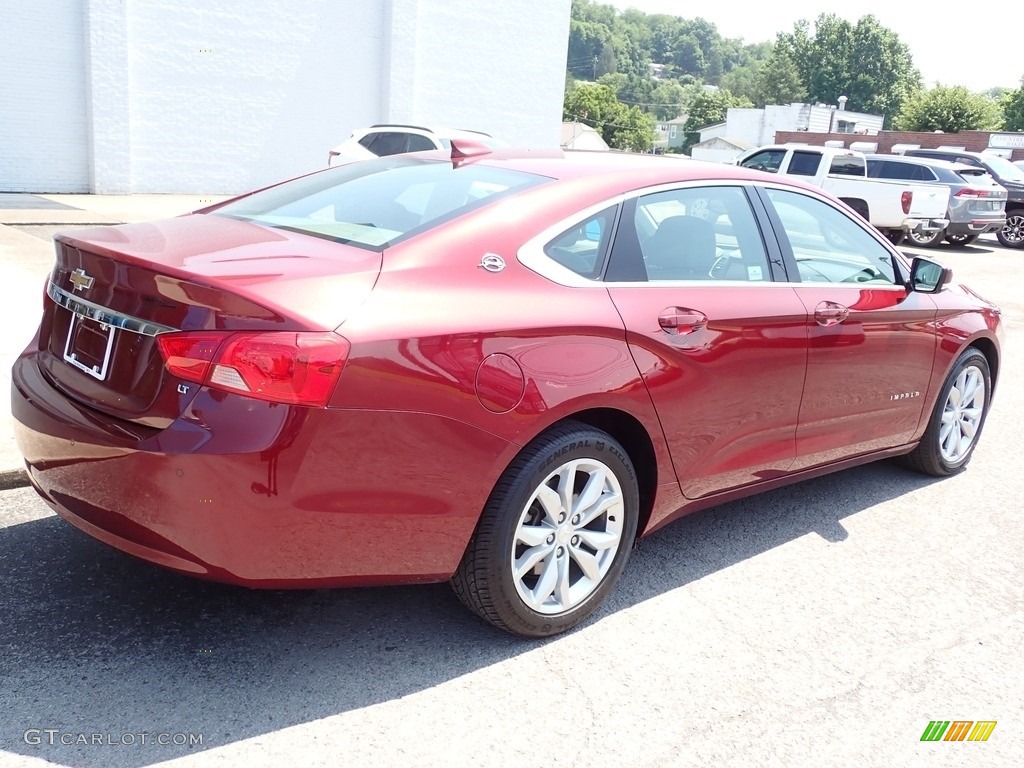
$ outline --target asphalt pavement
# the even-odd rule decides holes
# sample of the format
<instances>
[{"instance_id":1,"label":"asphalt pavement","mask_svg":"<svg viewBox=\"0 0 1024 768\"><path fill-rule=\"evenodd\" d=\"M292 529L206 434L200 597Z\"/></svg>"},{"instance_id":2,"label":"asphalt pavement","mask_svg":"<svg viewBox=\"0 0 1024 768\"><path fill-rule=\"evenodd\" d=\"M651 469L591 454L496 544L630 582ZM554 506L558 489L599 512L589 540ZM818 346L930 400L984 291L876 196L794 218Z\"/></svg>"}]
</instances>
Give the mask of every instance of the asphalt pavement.
<instances>
[{"instance_id":1,"label":"asphalt pavement","mask_svg":"<svg viewBox=\"0 0 1024 768\"><path fill-rule=\"evenodd\" d=\"M263 592L206 584L141 563L101 545L56 518L27 488L0 492L0 765L5 766L351 766L807 766L956 766L1004 768L1024 764L1024 526L1020 525L1024 480L1017 416L1024 408L1024 256L984 241L970 248L929 250L981 294L1003 306L1007 333L1003 370L984 435L968 471L943 481L915 475L889 461L861 467L692 515L639 543L620 584L592 621L569 634L541 642L516 639L489 627L462 609L445 585L376 589ZM996 721L986 742L921 742L921 735L932 721Z\"/></svg>"}]
</instances>

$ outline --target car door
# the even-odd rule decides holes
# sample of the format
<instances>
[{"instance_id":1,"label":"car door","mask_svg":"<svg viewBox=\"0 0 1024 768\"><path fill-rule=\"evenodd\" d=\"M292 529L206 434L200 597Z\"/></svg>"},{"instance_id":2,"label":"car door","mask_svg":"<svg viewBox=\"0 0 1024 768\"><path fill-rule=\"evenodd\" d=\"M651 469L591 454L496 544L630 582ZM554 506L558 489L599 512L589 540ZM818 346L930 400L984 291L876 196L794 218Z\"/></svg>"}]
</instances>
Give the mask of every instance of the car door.
<instances>
[{"instance_id":1,"label":"car door","mask_svg":"<svg viewBox=\"0 0 1024 768\"><path fill-rule=\"evenodd\" d=\"M809 191L765 187L761 191L777 231L796 292L808 313L808 362L797 435L794 471L861 453L901 445L911 440L919 424L935 356L935 302L926 294L908 291L896 269L893 252L865 225L846 212Z\"/></svg>"},{"instance_id":2,"label":"car door","mask_svg":"<svg viewBox=\"0 0 1024 768\"><path fill-rule=\"evenodd\" d=\"M795 437L806 362L806 310L786 280L778 244L765 242L745 187L702 183L643 195L624 202L605 276L608 291L623 320L629 346L658 412L683 493L691 499L786 473L795 459Z\"/></svg>"}]
</instances>

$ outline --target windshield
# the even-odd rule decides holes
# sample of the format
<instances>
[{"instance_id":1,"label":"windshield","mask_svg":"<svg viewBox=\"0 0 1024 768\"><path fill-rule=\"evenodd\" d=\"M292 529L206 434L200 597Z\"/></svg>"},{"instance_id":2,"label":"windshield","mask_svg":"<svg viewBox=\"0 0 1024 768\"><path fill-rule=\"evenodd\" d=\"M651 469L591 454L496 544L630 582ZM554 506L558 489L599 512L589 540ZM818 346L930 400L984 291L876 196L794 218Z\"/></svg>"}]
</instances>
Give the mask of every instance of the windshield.
<instances>
[{"instance_id":1,"label":"windshield","mask_svg":"<svg viewBox=\"0 0 1024 768\"><path fill-rule=\"evenodd\" d=\"M993 155L985 155L984 162L1000 179L1015 182L1024 183L1024 171L1009 161L1001 157Z\"/></svg>"},{"instance_id":2,"label":"windshield","mask_svg":"<svg viewBox=\"0 0 1024 768\"><path fill-rule=\"evenodd\" d=\"M324 238L377 251L514 192L543 183L546 177L488 166L419 159L405 155L396 155L339 166L284 183L223 206L211 213Z\"/></svg>"}]
</instances>

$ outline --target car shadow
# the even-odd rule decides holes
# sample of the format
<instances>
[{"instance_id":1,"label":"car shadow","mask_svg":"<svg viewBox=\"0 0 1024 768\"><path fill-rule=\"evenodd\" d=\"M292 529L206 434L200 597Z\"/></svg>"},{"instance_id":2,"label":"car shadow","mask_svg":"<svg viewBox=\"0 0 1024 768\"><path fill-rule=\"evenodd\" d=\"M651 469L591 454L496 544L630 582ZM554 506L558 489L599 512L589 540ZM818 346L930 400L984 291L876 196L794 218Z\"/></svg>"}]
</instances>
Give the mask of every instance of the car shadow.
<instances>
[{"instance_id":1,"label":"car shadow","mask_svg":"<svg viewBox=\"0 0 1024 768\"><path fill-rule=\"evenodd\" d=\"M4 628L0 637L0 723L0 747L13 753L74 765L105 768L144 766L409 695L530 651L540 642L512 637L483 623L460 606L446 585L306 591L257 591L203 582L174 574L125 556L85 536L53 515L0 530L0 604ZM919 489L932 481L884 461L774 491L685 517L640 542L620 583L590 623L814 532L834 543L847 539L843 519L871 506ZM139 745L141 733L201 735L202 744ZM82 745L79 737L114 739L117 746Z\"/></svg>"}]
</instances>

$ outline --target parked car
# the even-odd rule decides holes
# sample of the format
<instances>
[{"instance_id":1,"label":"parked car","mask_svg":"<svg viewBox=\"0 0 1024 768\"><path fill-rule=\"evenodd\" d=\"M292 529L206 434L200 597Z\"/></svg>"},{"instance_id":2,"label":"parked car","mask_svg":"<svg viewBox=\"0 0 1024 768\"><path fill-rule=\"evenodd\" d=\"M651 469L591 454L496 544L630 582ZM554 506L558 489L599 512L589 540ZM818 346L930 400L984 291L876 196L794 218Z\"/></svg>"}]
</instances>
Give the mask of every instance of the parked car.
<instances>
[{"instance_id":1,"label":"parked car","mask_svg":"<svg viewBox=\"0 0 1024 768\"><path fill-rule=\"evenodd\" d=\"M996 232L998 240L1004 247L1015 248L1024 248L1024 172L1008 160L993 154L955 150L930 149L906 150L905 156L939 159L982 168L988 172L1000 186L1006 189L1008 197L1005 207L1006 219L1004 227Z\"/></svg>"},{"instance_id":2,"label":"parked car","mask_svg":"<svg viewBox=\"0 0 1024 768\"><path fill-rule=\"evenodd\" d=\"M982 234L1000 230L1005 224L1005 208L1007 193L984 169L935 159L880 154L867 156L868 176L877 178L943 185L951 189L947 214L950 223L944 230L908 233L908 239L915 245L929 247L936 245L944 238L952 244L963 245L973 243Z\"/></svg>"},{"instance_id":3,"label":"parked car","mask_svg":"<svg viewBox=\"0 0 1024 768\"><path fill-rule=\"evenodd\" d=\"M455 141L450 159L431 154L390 156L327 169L171 220L58 233L39 331L12 369L12 414L32 486L65 520L115 548L181 573L253 587L315 587L450 581L458 597L479 616L513 633L543 637L567 630L592 613L620 577L635 540L692 511L829 472L896 455L922 473L946 477L966 468L982 432L1000 365L1001 326L999 308L951 280L950 270L926 258L909 259L835 197L798 181L723 165L615 153L489 152Z\"/></svg>"},{"instance_id":4,"label":"parked car","mask_svg":"<svg viewBox=\"0 0 1024 768\"><path fill-rule=\"evenodd\" d=\"M347 140L330 151L328 156L329 166L381 156L451 148L451 139L461 139L480 142L492 148L505 147L506 143L479 131L431 128L411 125L387 124L378 124L354 132Z\"/></svg>"},{"instance_id":5,"label":"parked car","mask_svg":"<svg viewBox=\"0 0 1024 768\"><path fill-rule=\"evenodd\" d=\"M895 244L899 244L907 234L941 232L948 224L946 217L949 192L938 187L868 178L866 159L862 153L840 148L818 147L802 144L765 146L741 155L736 162L740 166L794 177L832 193L845 202L889 238Z\"/></svg>"}]
</instances>

